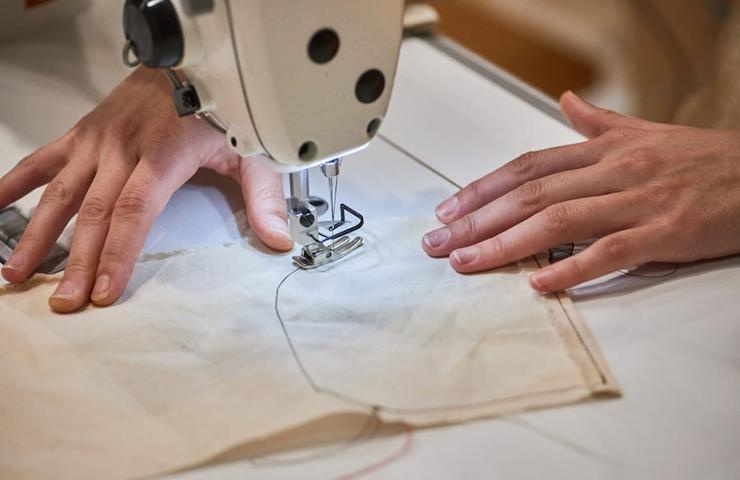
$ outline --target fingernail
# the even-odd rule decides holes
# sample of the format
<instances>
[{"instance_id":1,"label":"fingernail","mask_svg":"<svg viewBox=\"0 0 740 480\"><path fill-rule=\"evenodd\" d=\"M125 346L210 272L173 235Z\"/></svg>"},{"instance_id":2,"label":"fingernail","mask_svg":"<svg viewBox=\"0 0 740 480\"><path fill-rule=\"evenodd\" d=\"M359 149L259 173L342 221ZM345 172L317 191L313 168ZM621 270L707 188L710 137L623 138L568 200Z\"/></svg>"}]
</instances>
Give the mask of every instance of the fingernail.
<instances>
[{"instance_id":1,"label":"fingernail","mask_svg":"<svg viewBox=\"0 0 740 480\"><path fill-rule=\"evenodd\" d=\"M17 251L12 254L10 258L6 263L3 268L8 270L19 271L23 266L25 262L25 255L21 251Z\"/></svg>"},{"instance_id":2,"label":"fingernail","mask_svg":"<svg viewBox=\"0 0 740 480\"><path fill-rule=\"evenodd\" d=\"M63 280L52 295L52 298L65 299L73 297L76 290L75 286L72 282L67 280Z\"/></svg>"},{"instance_id":3,"label":"fingernail","mask_svg":"<svg viewBox=\"0 0 740 480\"><path fill-rule=\"evenodd\" d=\"M270 218L269 223L271 229L276 233L283 237L290 239L290 232L288 224L286 220L280 217L275 216Z\"/></svg>"},{"instance_id":4,"label":"fingernail","mask_svg":"<svg viewBox=\"0 0 740 480\"><path fill-rule=\"evenodd\" d=\"M458 205L458 200L456 196L453 196L443 201L440 205L436 207L435 212L439 219L443 219L447 218L453 215L457 211Z\"/></svg>"},{"instance_id":5,"label":"fingernail","mask_svg":"<svg viewBox=\"0 0 740 480\"><path fill-rule=\"evenodd\" d=\"M554 275L549 269L545 269L535 273L530 276L530 282L534 288L540 291L544 291L548 289L548 285L551 285Z\"/></svg>"},{"instance_id":6,"label":"fingernail","mask_svg":"<svg viewBox=\"0 0 740 480\"><path fill-rule=\"evenodd\" d=\"M463 265L471 263L478 259L480 254L480 249L477 247L470 247L468 248L462 249L454 251L452 255L458 264Z\"/></svg>"},{"instance_id":7,"label":"fingernail","mask_svg":"<svg viewBox=\"0 0 740 480\"><path fill-rule=\"evenodd\" d=\"M97 278L91 297L92 301L98 301L106 299L108 296L110 288L110 277L106 274L102 274Z\"/></svg>"},{"instance_id":8,"label":"fingernail","mask_svg":"<svg viewBox=\"0 0 740 480\"><path fill-rule=\"evenodd\" d=\"M430 248L437 248L444 244L444 243L448 241L451 235L448 228L445 227L440 229L433 231L429 233L424 236L424 243Z\"/></svg>"}]
</instances>

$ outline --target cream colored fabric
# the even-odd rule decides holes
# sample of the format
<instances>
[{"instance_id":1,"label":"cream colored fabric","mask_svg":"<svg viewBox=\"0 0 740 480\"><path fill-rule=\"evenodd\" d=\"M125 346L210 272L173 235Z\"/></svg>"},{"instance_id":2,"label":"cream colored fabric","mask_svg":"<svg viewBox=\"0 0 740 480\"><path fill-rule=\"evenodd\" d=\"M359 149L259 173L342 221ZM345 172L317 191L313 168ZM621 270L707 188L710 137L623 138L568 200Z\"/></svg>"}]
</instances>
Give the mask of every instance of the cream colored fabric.
<instances>
[{"instance_id":1,"label":"cream colored fabric","mask_svg":"<svg viewBox=\"0 0 740 480\"><path fill-rule=\"evenodd\" d=\"M346 441L350 427L373 410L383 420L427 426L573 402L617 390L593 342L567 298L541 297L527 287L527 272L538 268L533 259L508 269L468 277L453 273L445 260L431 260L419 249L419 239L435 222L428 219L370 219L364 233L368 244L355 257L317 271L294 273L288 257L264 253L247 244L187 252L140 262L124 299L111 309L90 308L69 317L50 314L45 302L57 279L38 279L19 287L0 288L0 478L122 478L146 476L204 462L237 445L259 444L261 453L287 448L279 433L308 424L316 427L300 429L309 444L319 431L323 441Z\"/></svg>"}]
</instances>

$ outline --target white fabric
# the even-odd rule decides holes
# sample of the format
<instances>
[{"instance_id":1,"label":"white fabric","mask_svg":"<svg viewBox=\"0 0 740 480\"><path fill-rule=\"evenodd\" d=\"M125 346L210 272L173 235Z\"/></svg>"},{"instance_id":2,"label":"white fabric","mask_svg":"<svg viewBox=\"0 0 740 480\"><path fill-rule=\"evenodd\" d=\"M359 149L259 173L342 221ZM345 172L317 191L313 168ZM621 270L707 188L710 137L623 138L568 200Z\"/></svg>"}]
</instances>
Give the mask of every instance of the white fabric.
<instances>
[{"instance_id":1,"label":"white fabric","mask_svg":"<svg viewBox=\"0 0 740 480\"><path fill-rule=\"evenodd\" d=\"M199 463L241 443L265 440L289 428L336 415L366 416L374 410L381 419L405 421L413 425L434 425L581 400L616 389L598 353L567 299L544 298L527 287L526 274L537 266L532 259L515 268L469 277L454 273L444 260L429 259L418 246L421 235L435 224L433 220L369 219L365 232L368 244L353 257L313 272L297 271L283 282L276 304L276 288L293 269L289 257L262 252L247 244L199 250L141 262L122 301L110 309L89 308L77 314L63 317L50 313L45 302L57 279L38 279L25 285L0 287L0 427L0 478L124 478L150 475ZM316 429L335 441L346 440L347 429L318 422ZM298 357L294 357L284 332L288 333Z\"/></svg>"}]
</instances>

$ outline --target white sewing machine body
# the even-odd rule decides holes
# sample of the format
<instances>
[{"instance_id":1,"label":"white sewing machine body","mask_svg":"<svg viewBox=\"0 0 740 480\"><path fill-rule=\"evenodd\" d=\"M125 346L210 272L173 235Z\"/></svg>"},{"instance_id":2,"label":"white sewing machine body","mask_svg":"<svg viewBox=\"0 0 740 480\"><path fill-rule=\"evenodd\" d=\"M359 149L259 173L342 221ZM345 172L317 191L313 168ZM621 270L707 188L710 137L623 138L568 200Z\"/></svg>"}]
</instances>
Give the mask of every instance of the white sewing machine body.
<instances>
[{"instance_id":1,"label":"white sewing machine body","mask_svg":"<svg viewBox=\"0 0 740 480\"><path fill-rule=\"evenodd\" d=\"M280 171L296 171L348 155L365 147L376 133L387 111L396 71L403 30L404 0L318 0L297 2L293 0L183 0L159 1L127 0L124 13L127 35L139 60L148 66L176 69L197 94L197 106L184 113L210 114L225 128L230 146L241 155L266 154Z\"/></svg>"},{"instance_id":2,"label":"white sewing machine body","mask_svg":"<svg viewBox=\"0 0 740 480\"><path fill-rule=\"evenodd\" d=\"M174 87L173 100L180 116L197 115L225 134L232 149L242 156L264 154L277 170L291 173L291 191L287 206L292 238L304 246L339 239L363 226L362 215L341 204L341 220L335 222L336 186L340 158L365 148L377 133L388 109L402 40L405 5L404 0L318 0L298 2L291 0L126 0L124 8L124 27L127 41L124 50L124 62L132 66L141 63L149 67L165 69ZM319 165L330 182L332 222L320 222L318 218L330 208L326 201L310 195L307 168ZM344 229L339 228L351 224L344 215L348 212L355 217L355 223ZM340 252L328 252L331 259L341 258Z\"/></svg>"}]
</instances>

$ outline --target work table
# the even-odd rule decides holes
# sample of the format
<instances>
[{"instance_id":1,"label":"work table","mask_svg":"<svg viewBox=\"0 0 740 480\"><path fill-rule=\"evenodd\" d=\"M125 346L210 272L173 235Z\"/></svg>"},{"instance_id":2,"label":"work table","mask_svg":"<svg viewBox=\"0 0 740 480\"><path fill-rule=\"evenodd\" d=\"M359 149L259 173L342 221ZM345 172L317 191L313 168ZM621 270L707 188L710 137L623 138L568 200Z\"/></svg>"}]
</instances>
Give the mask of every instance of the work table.
<instances>
[{"instance_id":1,"label":"work table","mask_svg":"<svg viewBox=\"0 0 740 480\"><path fill-rule=\"evenodd\" d=\"M685 266L672 273L655 266L648 278L617 274L570 291L582 317L594 334L623 393L622 399L595 402L448 427L414 432L412 448L376 475L380 478L627 478L727 478L737 476L740 418L740 256ZM347 160L340 182L340 198L369 216L426 216L449 191L438 187L429 172L463 186L524 152L582 140L559 117L553 102L443 38L410 38L404 43L391 110L378 139L367 151ZM102 20L111 8L96 5L76 30L50 28L23 42L0 45L0 172L6 172L18 159L64 132L127 73L121 62L117 18ZM238 239L244 229L236 185L203 172L176 194L150 235L145 248L148 253L217 245ZM269 478L321 478L335 476L373 462L400 447L399 437L379 438L341 456L323 458L302 466L274 468L264 472ZM179 474L172 478L244 478L237 462ZM30 207L33 197L21 202Z\"/></svg>"}]
</instances>

